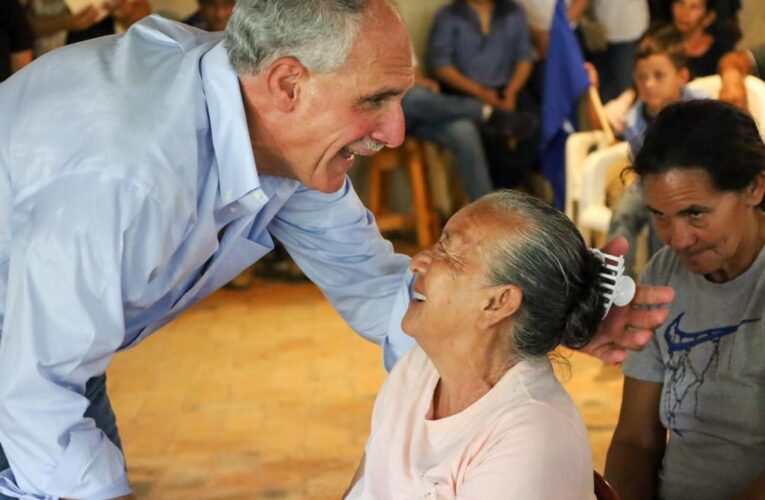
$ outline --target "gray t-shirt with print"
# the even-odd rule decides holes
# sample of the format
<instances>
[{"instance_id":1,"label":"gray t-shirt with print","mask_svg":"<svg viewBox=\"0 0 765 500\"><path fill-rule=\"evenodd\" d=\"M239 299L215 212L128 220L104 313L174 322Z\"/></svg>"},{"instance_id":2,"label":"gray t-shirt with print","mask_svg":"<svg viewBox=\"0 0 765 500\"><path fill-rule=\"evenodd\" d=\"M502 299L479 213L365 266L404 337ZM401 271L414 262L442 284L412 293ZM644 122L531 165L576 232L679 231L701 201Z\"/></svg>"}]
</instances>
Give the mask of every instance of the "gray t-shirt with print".
<instances>
[{"instance_id":1,"label":"gray t-shirt with print","mask_svg":"<svg viewBox=\"0 0 765 500\"><path fill-rule=\"evenodd\" d=\"M686 270L674 251L666 246L654 256L641 277L642 283L672 286L677 293L666 322L655 333L644 351L630 353L623 367L624 374L635 379L663 384L660 408L660 421L670 433L659 478L658 497L665 500L687 499L702 500L728 499L765 470L765 250L761 251L754 263L744 274L726 283L716 284Z\"/></svg>"}]
</instances>

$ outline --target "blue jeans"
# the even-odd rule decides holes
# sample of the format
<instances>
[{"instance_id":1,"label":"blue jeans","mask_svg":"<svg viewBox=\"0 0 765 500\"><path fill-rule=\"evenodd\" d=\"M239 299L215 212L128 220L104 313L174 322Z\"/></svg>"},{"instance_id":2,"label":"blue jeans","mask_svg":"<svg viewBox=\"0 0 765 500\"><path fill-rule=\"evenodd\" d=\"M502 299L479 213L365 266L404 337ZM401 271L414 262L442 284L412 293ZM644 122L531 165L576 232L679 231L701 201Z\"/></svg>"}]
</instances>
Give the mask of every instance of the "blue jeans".
<instances>
[{"instance_id":1,"label":"blue jeans","mask_svg":"<svg viewBox=\"0 0 765 500\"><path fill-rule=\"evenodd\" d=\"M633 70L637 48L637 41L619 43L609 43L607 48L604 52L592 54L592 61L598 71L600 84L600 94L604 103L619 96L625 90L632 85L633 75Z\"/></svg>"},{"instance_id":2,"label":"blue jeans","mask_svg":"<svg viewBox=\"0 0 765 500\"><path fill-rule=\"evenodd\" d=\"M455 157L456 165L461 177L464 188L471 200L477 199L491 191L492 187L488 165L479 133L475 123L482 120L482 102L472 98L437 93L420 86L414 86L404 97L402 103L408 135L433 142L450 151Z\"/></svg>"},{"instance_id":3,"label":"blue jeans","mask_svg":"<svg viewBox=\"0 0 765 500\"><path fill-rule=\"evenodd\" d=\"M86 385L85 395L91 403L86 411L85 416L93 419L96 425L112 442L117 447L122 450L121 440L118 431L115 414L112 409L106 390L106 374L89 379ZM6 457L0 445L0 471L7 469L9 465ZM0 500L13 500L13 499L0 493Z\"/></svg>"}]
</instances>

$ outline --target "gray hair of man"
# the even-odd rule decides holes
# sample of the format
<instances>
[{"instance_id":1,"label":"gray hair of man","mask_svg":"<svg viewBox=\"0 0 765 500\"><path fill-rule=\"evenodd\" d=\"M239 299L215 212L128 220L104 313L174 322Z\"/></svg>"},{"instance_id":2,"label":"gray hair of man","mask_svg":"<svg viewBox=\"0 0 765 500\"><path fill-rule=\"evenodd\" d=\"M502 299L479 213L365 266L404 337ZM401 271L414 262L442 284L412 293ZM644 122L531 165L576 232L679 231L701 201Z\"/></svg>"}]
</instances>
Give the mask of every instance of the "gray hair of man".
<instances>
[{"instance_id":1,"label":"gray hair of man","mask_svg":"<svg viewBox=\"0 0 765 500\"><path fill-rule=\"evenodd\" d=\"M291 56L296 58L309 70L321 73L332 73L343 65L359 33L365 10L371 0L238 0L225 30L224 41L231 64L239 76L254 75L280 57Z\"/></svg>"},{"instance_id":2,"label":"gray hair of man","mask_svg":"<svg viewBox=\"0 0 765 500\"><path fill-rule=\"evenodd\" d=\"M496 239L497 248L489 264L488 279L491 285L502 286L511 284L519 287L523 294L522 304L513 319L510 335L511 346L519 359L532 359L544 356L561 344L574 349L583 347L592 339L603 317L605 301L599 287L599 274L602 268L602 262L590 252L577 228L565 215L536 198L509 190L501 190L486 195L479 200L488 202L497 209L508 212L521 220L510 237Z\"/></svg>"}]
</instances>

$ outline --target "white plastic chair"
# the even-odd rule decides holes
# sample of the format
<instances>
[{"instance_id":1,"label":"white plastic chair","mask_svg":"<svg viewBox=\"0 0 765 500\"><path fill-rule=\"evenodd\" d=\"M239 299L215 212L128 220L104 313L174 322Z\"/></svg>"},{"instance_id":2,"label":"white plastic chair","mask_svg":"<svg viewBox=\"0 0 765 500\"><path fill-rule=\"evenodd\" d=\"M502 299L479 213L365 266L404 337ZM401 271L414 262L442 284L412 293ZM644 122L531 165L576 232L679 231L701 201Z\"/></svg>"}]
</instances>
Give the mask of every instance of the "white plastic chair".
<instances>
[{"instance_id":1,"label":"white plastic chair","mask_svg":"<svg viewBox=\"0 0 765 500\"><path fill-rule=\"evenodd\" d=\"M582 174L585 161L587 157L592 151L606 147L607 143L606 134L599 130L572 133L566 141L565 158L565 204L564 208L565 214L576 224L578 220L578 205L580 201L581 194Z\"/></svg>"},{"instance_id":2,"label":"white plastic chair","mask_svg":"<svg viewBox=\"0 0 765 500\"><path fill-rule=\"evenodd\" d=\"M579 180L580 191L578 216L575 222L584 236L586 241L590 241L593 231L607 232L613 210L605 205L607 174L609 167L616 162L628 159L630 154L629 147L625 141L594 152L589 155L584 162ZM748 76L745 80L749 110L759 127L761 133L765 139L765 82L753 76ZM705 91L711 98L718 98L721 86L721 81L719 74L695 79L688 83L688 88Z\"/></svg>"},{"instance_id":3,"label":"white plastic chair","mask_svg":"<svg viewBox=\"0 0 765 500\"><path fill-rule=\"evenodd\" d=\"M625 141L607 147L591 153L584 162L581 180L581 193L577 226L587 242L591 241L592 231L607 232L613 210L606 206L606 185L608 169L614 164L628 159L630 152L629 144Z\"/></svg>"},{"instance_id":4,"label":"white plastic chair","mask_svg":"<svg viewBox=\"0 0 765 500\"><path fill-rule=\"evenodd\" d=\"M747 76L745 80L748 108L752 116L757 123L761 134L765 139L765 82L757 77L751 76ZM701 90L705 92L712 98L718 98L721 87L721 79L719 75L713 75L694 79L687 84L688 88L696 90Z\"/></svg>"}]
</instances>

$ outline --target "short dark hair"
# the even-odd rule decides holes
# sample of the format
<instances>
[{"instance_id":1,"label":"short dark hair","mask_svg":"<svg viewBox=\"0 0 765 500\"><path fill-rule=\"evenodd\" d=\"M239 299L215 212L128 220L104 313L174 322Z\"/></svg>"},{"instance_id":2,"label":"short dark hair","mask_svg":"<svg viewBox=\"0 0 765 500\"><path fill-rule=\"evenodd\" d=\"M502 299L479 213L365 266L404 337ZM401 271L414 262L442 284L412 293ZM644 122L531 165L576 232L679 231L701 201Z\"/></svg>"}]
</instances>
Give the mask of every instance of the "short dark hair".
<instances>
[{"instance_id":1,"label":"short dark hair","mask_svg":"<svg viewBox=\"0 0 765 500\"><path fill-rule=\"evenodd\" d=\"M638 44L635 59L635 64L639 61L650 57L654 55L666 55L675 67L679 70L687 67L687 58L683 42L682 34L673 26L669 25L650 31L643 36Z\"/></svg>"},{"instance_id":2,"label":"short dark hair","mask_svg":"<svg viewBox=\"0 0 765 500\"><path fill-rule=\"evenodd\" d=\"M705 9L707 12L714 11L718 11L717 0L704 0L705 5ZM678 2L682 0L672 0L673 4Z\"/></svg>"},{"instance_id":3,"label":"short dark hair","mask_svg":"<svg viewBox=\"0 0 765 500\"><path fill-rule=\"evenodd\" d=\"M717 100L704 99L675 103L664 109L647 129L642 146L634 160L633 170L641 177L654 174L662 174L674 169L702 169L708 174L713 186L718 190L740 192L752 185L765 169L765 145L755 122L748 113L732 105ZM765 199L760 204L760 209L765 209Z\"/></svg>"}]
</instances>

